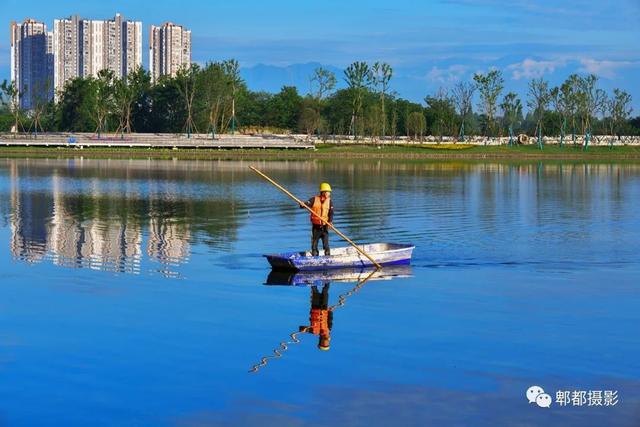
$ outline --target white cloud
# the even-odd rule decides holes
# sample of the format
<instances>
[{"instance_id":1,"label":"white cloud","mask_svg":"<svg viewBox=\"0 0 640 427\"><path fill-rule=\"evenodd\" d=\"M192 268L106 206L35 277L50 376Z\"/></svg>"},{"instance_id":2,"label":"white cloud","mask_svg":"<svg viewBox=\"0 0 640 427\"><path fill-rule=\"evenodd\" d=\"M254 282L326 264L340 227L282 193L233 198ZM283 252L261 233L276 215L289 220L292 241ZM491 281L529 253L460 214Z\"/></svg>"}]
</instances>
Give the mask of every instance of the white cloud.
<instances>
[{"instance_id":1,"label":"white cloud","mask_svg":"<svg viewBox=\"0 0 640 427\"><path fill-rule=\"evenodd\" d=\"M513 80L539 78L547 74L553 73L557 67L562 66L566 63L562 60L542 61L538 61L528 58L521 62L509 65L505 68L512 73L511 76Z\"/></svg>"},{"instance_id":2,"label":"white cloud","mask_svg":"<svg viewBox=\"0 0 640 427\"><path fill-rule=\"evenodd\" d=\"M445 68L440 68L435 66L427 73L426 78L428 80L444 84L456 82L460 80L467 71L469 67L459 64L455 64Z\"/></svg>"},{"instance_id":3,"label":"white cloud","mask_svg":"<svg viewBox=\"0 0 640 427\"><path fill-rule=\"evenodd\" d=\"M634 61L598 60L591 58L562 57L550 60L539 61L528 58L521 62L512 64L507 66L506 70L511 72L511 76L513 80L539 78L552 73L558 68L569 65L578 67L576 71L580 73L591 73L608 79L612 79L616 77L616 72L622 68L639 65L640 62Z\"/></svg>"},{"instance_id":4,"label":"white cloud","mask_svg":"<svg viewBox=\"0 0 640 427\"><path fill-rule=\"evenodd\" d=\"M611 79L615 78L617 69L635 65L638 62L624 61L596 60L591 58L583 58L579 61L581 65L579 69L580 72L595 74L601 77Z\"/></svg>"}]
</instances>

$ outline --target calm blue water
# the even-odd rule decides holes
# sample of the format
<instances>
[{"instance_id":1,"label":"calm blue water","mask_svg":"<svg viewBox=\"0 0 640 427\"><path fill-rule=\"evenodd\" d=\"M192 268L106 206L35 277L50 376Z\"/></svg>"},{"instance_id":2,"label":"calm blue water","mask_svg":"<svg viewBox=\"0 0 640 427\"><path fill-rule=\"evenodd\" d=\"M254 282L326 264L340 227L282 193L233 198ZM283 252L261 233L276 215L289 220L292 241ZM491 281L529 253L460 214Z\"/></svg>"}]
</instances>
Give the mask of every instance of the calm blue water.
<instances>
[{"instance_id":1,"label":"calm blue water","mask_svg":"<svg viewBox=\"0 0 640 427\"><path fill-rule=\"evenodd\" d=\"M0 159L0 426L28 425L103 426L123 425L400 426L451 425L460 426L636 426L640 424L640 164L580 164L330 161L207 161ZM247 169L254 164L306 199L323 180L334 186L335 223L357 242L411 242L417 246L412 267L391 277L373 277L351 293L359 277L329 283L329 305L334 307L330 351L319 351L317 335L304 334L255 372L248 372L309 320L311 287L266 285L270 269L261 254L306 249L309 243L308 215ZM612 407L559 406L554 400L559 390L617 390L619 403ZM528 403L524 391L537 384L554 398L551 409Z\"/></svg>"}]
</instances>

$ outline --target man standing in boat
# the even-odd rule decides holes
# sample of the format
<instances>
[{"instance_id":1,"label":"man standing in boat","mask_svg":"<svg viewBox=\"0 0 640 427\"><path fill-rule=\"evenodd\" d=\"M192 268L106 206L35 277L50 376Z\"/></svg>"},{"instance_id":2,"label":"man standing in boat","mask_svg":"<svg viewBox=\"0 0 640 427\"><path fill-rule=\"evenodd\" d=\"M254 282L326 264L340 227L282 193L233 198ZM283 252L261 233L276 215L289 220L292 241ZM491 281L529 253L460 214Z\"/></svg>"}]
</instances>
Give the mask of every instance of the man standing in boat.
<instances>
[{"instance_id":1,"label":"man standing in boat","mask_svg":"<svg viewBox=\"0 0 640 427\"><path fill-rule=\"evenodd\" d=\"M305 205L315 213L310 215L310 219L312 224L312 231L311 250L312 256L319 256L318 243L322 238L324 254L327 256L330 255L329 236L329 228L327 223L332 223L334 212L333 204L331 198L331 186L327 183L320 184L320 194L311 198Z\"/></svg>"}]
</instances>

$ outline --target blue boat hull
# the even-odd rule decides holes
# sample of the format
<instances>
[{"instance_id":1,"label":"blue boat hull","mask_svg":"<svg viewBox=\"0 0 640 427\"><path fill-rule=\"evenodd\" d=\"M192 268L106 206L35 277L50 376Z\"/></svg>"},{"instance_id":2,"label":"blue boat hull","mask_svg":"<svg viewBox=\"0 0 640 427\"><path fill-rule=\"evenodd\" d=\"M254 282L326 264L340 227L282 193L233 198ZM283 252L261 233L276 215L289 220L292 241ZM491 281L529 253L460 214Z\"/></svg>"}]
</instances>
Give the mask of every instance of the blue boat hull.
<instances>
[{"instance_id":1,"label":"blue boat hull","mask_svg":"<svg viewBox=\"0 0 640 427\"><path fill-rule=\"evenodd\" d=\"M351 247L344 247L332 250L332 255L328 256L311 256L309 252L294 252L268 255L264 255L274 269L279 269L301 271L320 270L346 268L365 268L373 266L373 262ZM362 249L366 252L378 263L383 266L396 265L407 265L411 263L412 252L415 247L411 245L396 244L388 243L379 243L362 246Z\"/></svg>"}]
</instances>

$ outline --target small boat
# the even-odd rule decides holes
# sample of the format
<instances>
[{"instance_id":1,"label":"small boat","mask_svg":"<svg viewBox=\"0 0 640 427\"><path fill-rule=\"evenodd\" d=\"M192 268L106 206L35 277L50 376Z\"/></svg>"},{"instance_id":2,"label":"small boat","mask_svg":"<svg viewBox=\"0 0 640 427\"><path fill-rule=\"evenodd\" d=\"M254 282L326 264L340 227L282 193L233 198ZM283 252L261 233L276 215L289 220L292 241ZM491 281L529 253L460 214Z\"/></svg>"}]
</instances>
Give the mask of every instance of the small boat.
<instances>
[{"instance_id":1,"label":"small boat","mask_svg":"<svg viewBox=\"0 0 640 427\"><path fill-rule=\"evenodd\" d=\"M264 255L274 269L279 269L300 271L311 270L319 270L341 268L364 268L373 266L372 262L354 248L349 246L332 249L330 256L312 256L309 251ZM410 264L413 250L416 246L404 244L384 243L377 243L359 246L362 250L371 256L379 265L395 265Z\"/></svg>"},{"instance_id":2,"label":"small boat","mask_svg":"<svg viewBox=\"0 0 640 427\"><path fill-rule=\"evenodd\" d=\"M359 282L365 279L369 281L389 280L412 277L412 271L410 265L393 265L377 270L372 267L364 269L349 268L345 269L311 270L303 271L281 270L272 270L269 274L264 284L270 286L321 286L327 283L343 282L348 283Z\"/></svg>"}]
</instances>

